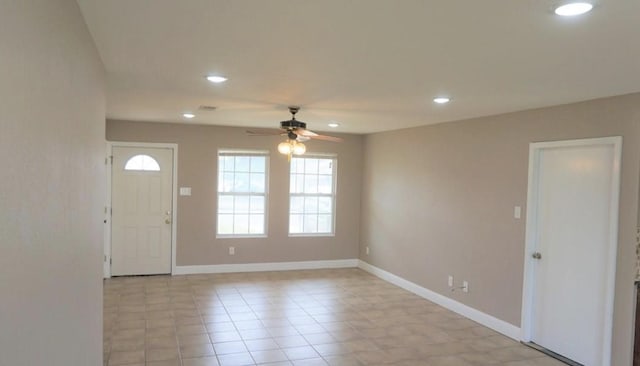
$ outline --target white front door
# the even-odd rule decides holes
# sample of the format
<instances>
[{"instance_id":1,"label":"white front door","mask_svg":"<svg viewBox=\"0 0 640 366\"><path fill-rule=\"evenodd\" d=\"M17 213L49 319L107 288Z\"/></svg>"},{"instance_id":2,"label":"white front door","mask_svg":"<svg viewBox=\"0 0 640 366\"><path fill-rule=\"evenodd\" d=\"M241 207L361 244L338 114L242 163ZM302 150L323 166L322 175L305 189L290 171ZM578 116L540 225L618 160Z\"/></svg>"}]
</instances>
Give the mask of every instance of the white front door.
<instances>
[{"instance_id":1,"label":"white front door","mask_svg":"<svg viewBox=\"0 0 640 366\"><path fill-rule=\"evenodd\" d=\"M525 299L524 310L530 318L522 323L529 333L527 340L583 365L604 366L610 363L611 329L617 236L618 190L621 138L603 138L532 144L531 148L527 235L525 286Z\"/></svg>"},{"instance_id":2,"label":"white front door","mask_svg":"<svg viewBox=\"0 0 640 366\"><path fill-rule=\"evenodd\" d=\"M151 274L165 274L171 272L171 262L173 174L173 152L172 148L123 147L113 146L112 180L112 203L111 272L112 276Z\"/></svg>"}]
</instances>

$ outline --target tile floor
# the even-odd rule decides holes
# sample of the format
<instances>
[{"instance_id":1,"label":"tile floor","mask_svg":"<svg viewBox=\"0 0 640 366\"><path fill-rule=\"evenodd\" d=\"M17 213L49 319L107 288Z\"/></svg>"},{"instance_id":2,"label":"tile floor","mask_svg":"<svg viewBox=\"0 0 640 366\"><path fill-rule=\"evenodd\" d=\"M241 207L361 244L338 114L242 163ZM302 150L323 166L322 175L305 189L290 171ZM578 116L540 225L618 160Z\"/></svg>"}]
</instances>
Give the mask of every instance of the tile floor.
<instances>
[{"instance_id":1,"label":"tile floor","mask_svg":"<svg viewBox=\"0 0 640 366\"><path fill-rule=\"evenodd\" d=\"M513 366L559 366L563 364L480 325L358 269L324 270L177 276L126 277L104 280L104 365L157 366L265 365L278 366L324 365L469 366L490 365Z\"/></svg>"}]
</instances>

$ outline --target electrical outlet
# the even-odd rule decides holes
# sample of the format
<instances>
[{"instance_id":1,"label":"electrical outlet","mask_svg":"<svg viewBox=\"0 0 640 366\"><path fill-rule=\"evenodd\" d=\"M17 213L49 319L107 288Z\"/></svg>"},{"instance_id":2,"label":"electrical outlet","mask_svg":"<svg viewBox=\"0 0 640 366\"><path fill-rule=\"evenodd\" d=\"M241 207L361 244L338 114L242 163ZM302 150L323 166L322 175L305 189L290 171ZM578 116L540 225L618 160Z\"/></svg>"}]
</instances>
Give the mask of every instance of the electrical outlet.
<instances>
[{"instance_id":1,"label":"electrical outlet","mask_svg":"<svg viewBox=\"0 0 640 366\"><path fill-rule=\"evenodd\" d=\"M463 281L462 288L463 292L468 293L469 291L469 285L468 281Z\"/></svg>"},{"instance_id":2,"label":"electrical outlet","mask_svg":"<svg viewBox=\"0 0 640 366\"><path fill-rule=\"evenodd\" d=\"M453 287L454 283L454 277L451 275L449 275L448 278L448 285L449 287Z\"/></svg>"},{"instance_id":3,"label":"electrical outlet","mask_svg":"<svg viewBox=\"0 0 640 366\"><path fill-rule=\"evenodd\" d=\"M369 255L370 254L370 250L369 246L366 246L366 255Z\"/></svg>"},{"instance_id":4,"label":"electrical outlet","mask_svg":"<svg viewBox=\"0 0 640 366\"><path fill-rule=\"evenodd\" d=\"M231 246L229 248L229 255L235 255L235 247Z\"/></svg>"}]
</instances>

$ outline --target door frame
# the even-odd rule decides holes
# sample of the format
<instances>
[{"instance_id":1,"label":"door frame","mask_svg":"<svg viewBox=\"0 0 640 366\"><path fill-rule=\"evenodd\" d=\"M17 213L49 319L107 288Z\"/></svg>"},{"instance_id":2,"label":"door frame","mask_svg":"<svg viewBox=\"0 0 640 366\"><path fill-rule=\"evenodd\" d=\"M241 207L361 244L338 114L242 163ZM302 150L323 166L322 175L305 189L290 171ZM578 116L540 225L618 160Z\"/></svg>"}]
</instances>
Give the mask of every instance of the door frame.
<instances>
[{"instance_id":1,"label":"door frame","mask_svg":"<svg viewBox=\"0 0 640 366\"><path fill-rule=\"evenodd\" d=\"M172 194L171 203L172 201L171 228L172 232L171 237L171 274L175 273L176 267L177 218L177 194L178 190L177 183L178 159L178 144L172 143L154 143L130 142L108 141L107 146L108 155L106 159L107 167L107 186L105 212L104 269L103 278L111 278L111 233L112 227L111 223L112 187L113 147L153 148L158 148L171 149L173 153L172 186Z\"/></svg>"},{"instance_id":2,"label":"door frame","mask_svg":"<svg viewBox=\"0 0 640 366\"><path fill-rule=\"evenodd\" d=\"M538 189L540 154L542 150L551 148L602 145L613 146L613 180L610 195L610 227L614 229L609 233L606 263L608 271L605 292L606 290L603 335L603 349L601 366L611 366L613 314L618 237L619 196L620 192L620 168L622 145L622 136L617 136L609 137L580 139L572 140L530 143L529 156L527 206L526 232L524 256L524 271L521 328L521 341L530 343L532 336L533 308L535 269L531 256L537 246L536 235L538 229L537 212Z\"/></svg>"}]
</instances>

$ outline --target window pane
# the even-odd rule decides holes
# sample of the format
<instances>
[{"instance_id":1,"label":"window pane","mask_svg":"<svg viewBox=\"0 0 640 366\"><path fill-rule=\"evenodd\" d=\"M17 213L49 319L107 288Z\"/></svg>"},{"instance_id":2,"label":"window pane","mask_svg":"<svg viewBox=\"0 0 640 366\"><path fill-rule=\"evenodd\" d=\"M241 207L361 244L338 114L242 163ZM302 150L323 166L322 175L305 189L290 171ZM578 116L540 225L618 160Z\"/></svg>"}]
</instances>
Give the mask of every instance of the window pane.
<instances>
[{"instance_id":1,"label":"window pane","mask_svg":"<svg viewBox=\"0 0 640 366\"><path fill-rule=\"evenodd\" d=\"M307 193L317 193L318 191L318 176L316 175L305 175L304 178L304 192Z\"/></svg>"},{"instance_id":2,"label":"window pane","mask_svg":"<svg viewBox=\"0 0 640 366\"><path fill-rule=\"evenodd\" d=\"M218 233L221 234L232 234L233 232L233 215L224 214L220 214L219 216L218 214Z\"/></svg>"},{"instance_id":3,"label":"window pane","mask_svg":"<svg viewBox=\"0 0 640 366\"><path fill-rule=\"evenodd\" d=\"M301 233L303 232L302 223L302 215L292 215L294 214L290 215L290 223L289 232L292 233Z\"/></svg>"},{"instance_id":4,"label":"window pane","mask_svg":"<svg viewBox=\"0 0 640 366\"><path fill-rule=\"evenodd\" d=\"M242 214L240 215L235 215L234 218L234 234L248 234L249 232L249 216L247 213L246 215Z\"/></svg>"},{"instance_id":5,"label":"window pane","mask_svg":"<svg viewBox=\"0 0 640 366\"><path fill-rule=\"evenodd\" d=\"M303 173L304 171L304 160L306 159L300 158L293 158L291 159L290 172L293 173Z\"/></svg>"},{"instance_id":6,"label":"window pane","mask_svg":"<svg viewBox=\"0 0 640 366\"><path fill-rule=\"evenodd\" d=\"M221 161L222 170L226 172L230 172L234 171L234 160L235 160L233 156L224 156L218 161Z\"/></svg>"},{"instance_id":7,"label":"window pane","mask_svg":"<svg viewBox=\"0 0 640 366\"><path fill-rule=\"evenodd\" d=\"M290 212L293 213L303 213L304 211L304 197L300 197L298 196L296 197L291 197L290 200Z\"/></svg>"},{"instance_id":8,"label":"window pane","mask_svg":"<svg viewBox=\"0 0 640 366\"><path fill-rule=\"evenodd\" d=\"M304 191L304 175L300 174L295 174L295 179L292 186L291 192L294 193L303 193Z\"/></svg>"},{"instance_id":9,"label":"window pane","mask_svg":"<svg viewBox=\"0 0 640 366\"><path fill-rule=\"evenodd\" d=\"M318 159L310 158L306 158L305 161L304 172L310 174L318 174Z\"/></svg>"},{"instance_id":10,"label":"window pane","mask_svg":"<svg viewBox=\"0 0 640 366\"><path fill-rule=\"evenodd\" d=\"M231 213L233 213L234 203L234 197L229 195L223 195L219 196L218 208L218 212L222 214Z\"/></svg>"},{"instance_id":11,"label":"window pane","mask_svg":"<svg viewBox=\"0 0 640 366\"><path fill-rule=\"evenodd\" d=\"M304 202L304 212L307 213L312 213L314 214L318 212L318 197L305 197Z\"/></svg>"},{"instance_id":12,"label":"window pane","mask_svg":"<svg viewBox=\"0 0 640 366\"><path fill-rule=\"evenodd\" d=\"M233 188L234 186L233 191L236 192L249 192L249 180L250 178L249 173L236 173Z\"/></svg>"},{"instance_id":13,"label":"window pane","mask_svg":"<svg viewBox=\"0 0 640 366\"><path fill-rule=\"evenodd\" d=\"M334 172L335 158L318 158L308 157L306 158L293 158L290 168L290 234L312 234L316 233L329 234L334 232L335 179Z\"/></svg>"},{"instance_id":14,"label":"window pane","mask_svg":"<svg viewBox=\"0 0 640 366\"><path fill-rule=\"evenodd\" d=\"M236 214L240 213L244 214L249 213L249 208L250 200L249 196L235 196L235 205L234 210Z\"/></svg>"},{"instance_id":15,"label":"window pane","mask_svg":"<svg viewBox=\"0 0 640 366\"><path fill-rule=\"evenodd\" d=\"M328 233L332 232L331 226L331 215L319 215L318 218L318 232L321 233Z\"/></svg>"},{"instance_id":16,"label":"window pane","mask_svg":"<svg viewBox=\"0 0 640 366\"><path fill-rule=\"evenodd\" d=\"M265 201L264 197L260 196L251 196L250 199L250 212L253 213L264 213L265 211Z\"/></svg>"},{"instance_id":17,"label":"window pane","mask_svg":"<svg viewBox=\"0 0 640 366\"><path fill-rule=\"evenodd\" d=\"M318 200L318 212L321 213L330 214L332 211L332 201L331 197L319 197Z\"/></svg>"},{"instance_id":18,"label":"window pane","mask_svg":"<svg viewBox=\"0 0 640 366\"><path fill-rule=\"evenodd\" d=\"M264 229L264 215L250 215L249 232L252 234L262 234L265 232Z\"/></svg>"},{"instance_id":19,"label":"window pane","mask_svg":"<svg viewBox=\"0 0 640 366\"><path fill-rule=\"evenodd\" d=\"M333 160L331 159L319 159L319 169L318 173L320 174L331 175L333 174L332 164Z\"/></svg>"},{"instance_id":20,"label":"window pane","mask_svg":"<svg viewBox=\"0 0 640 366\"><path fill-rule=\"evenodd\" d=\"M218 234L227 235L241 235L264 234L266 223L266 190L267 168L267 156L263 155L254 156L244 153L237 155L227 152L218 155Z\"/></svg>"},{"instance_id":21,"label":"window pane","mask_svg":"<svg viewBox=\"0 0 640 366\"><path fill-rule=\"evenodd\" d=\"M236 156L235 159L235 171L238 172L249 172L250 170L250 166L251 158L247 156Z\"/></svg>"},{"instance_id":22,"label":"window pane","mask_svg":"<svg viewBox=\"0 0 640 366\"><path fill-rule=\"evenodd\" d=\"M265 172L266 158L264 157L251 157L251 172L260 172L264 173Z\"/></svg>"},{"instance_id":23,"label":"window pane","mask_svg":"<svg viewBox=\"0 0 640 366\"><path fill-rule=\"evenodd\" d=\"M224 173L223 181L222 192L229 192L233 191L234 183L234 174L232 173Z\"/></svg>"},{"instance_id":24,"label":"window pane","mask_svg":"<svg viewBox=\"0 0 640 366\"><path fill-rule=\"evenodd\" d=\"M313 214L309 215L308 214L304 215L304 232L307 233L315 233L318 231L317 228L317 215Z\"/></svg>"},{"instance_id":25,"label":"window pane","mask_svg":"<svg viewBox=\"0 0 640 366\"><path fill-rule=\"evenodd\" d=\"M329 176L322 175L318 177L318 192L321 193L328 194L332 193L332 178L333 177Z\"/></svg>"},{"instance_id":26,"label":"window pane","mask_svg":"<svg viewBox=\"0 0 640 366\"><path fill-rule=\"evenodd\" d=\"M252 192L256 192L260 193L265 192L265 174L261 173L251 173L250 176L250 191Z\"/></svg>"},{"instance_id":27,"label":"window pane","mask_svg":"<svg viewBox=\"0 0 640 366\"><path fill-rule=\"evenodd\" d=\"M146 155L137 155L130 158L126 163L124 168L125 170L148 171L160 171L160 167L158 163L155 159L150 156Z\"/></svg>"}]
</instances>

